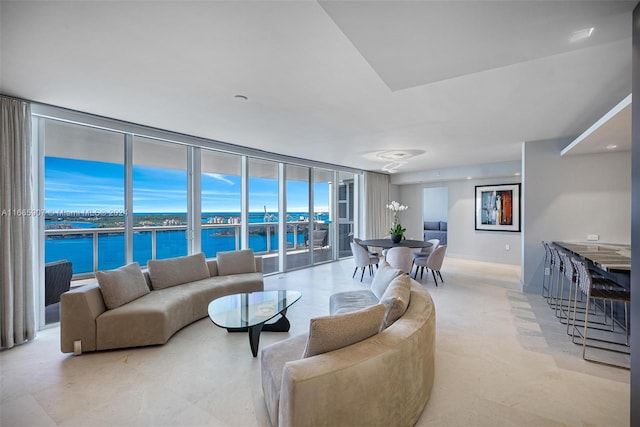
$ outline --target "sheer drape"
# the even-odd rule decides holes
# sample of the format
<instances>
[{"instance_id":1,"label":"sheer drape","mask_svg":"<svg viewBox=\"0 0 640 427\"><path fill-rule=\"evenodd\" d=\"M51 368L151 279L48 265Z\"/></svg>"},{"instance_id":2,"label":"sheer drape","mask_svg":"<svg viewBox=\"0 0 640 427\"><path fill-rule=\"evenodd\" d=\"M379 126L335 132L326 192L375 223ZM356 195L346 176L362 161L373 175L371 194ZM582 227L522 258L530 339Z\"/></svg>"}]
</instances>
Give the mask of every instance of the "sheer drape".
<instances>
[{"instance_id":1,"label":"sheer drape","mask_svg":"<svg viewBox=\"0 0 640 427\"><path fill-rule=\"evenodd\" d=\"M365 238L381 238L389 234L390 222L389 210L385 207L389 202L389 184L390 180L388 175L370 172L365 172L364 177L364 204Z\"/></svg>"},{"instance_id":2,"label":"sheer drape","mask_svg":"<svg viewBox=\"0 0 640 427\"><path fill-rule=\"evenodd\" d=\"M0 332L1 349L7 349L35 337L34 292L34 237L36 233L36 215L33 210L32 195L34 191L32 179L32 169L31 116L29 103L1 95L0 100L1 127L0 168L1 183L0 192Z\"/></svg>"}]
</instances>

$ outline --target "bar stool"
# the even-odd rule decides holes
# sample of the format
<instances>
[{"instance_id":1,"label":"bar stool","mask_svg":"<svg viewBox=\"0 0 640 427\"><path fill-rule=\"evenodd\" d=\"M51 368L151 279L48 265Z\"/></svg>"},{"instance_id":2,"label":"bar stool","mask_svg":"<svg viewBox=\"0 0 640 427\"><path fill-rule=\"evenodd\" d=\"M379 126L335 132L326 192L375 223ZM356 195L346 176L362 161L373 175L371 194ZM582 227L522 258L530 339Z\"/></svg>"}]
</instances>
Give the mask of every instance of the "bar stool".
<instances>
[{"instance_id":1,"label":"bar stool","mask_svg":"<svg viewBox=\"0 0 640 427\"><path fill-rule=\"evenodd\" d=\"M594 362L628 369L629 367L588 357L586 348L588 347L630 355L628 327L628 305L630 301L630 291L612 281L605 278L594 278L583 261L572 258L573 265L577 272L576 300L578 291L586 296L585 316L581 332L576 323L577 303L574 306L572 342L583 345L583 359ZM613 302L623 302L625 314L624 318L625 323L624 327L625 339L624 343L617 340L612 340L588 335L588 329L606 330L589 323L589 311L591 300L602 300L604 308L603 313L606 326L606 302L611 303L611 329L606 331L615 334L615 319L613 315ZM611 344L609 346L601 345L595 345L594 341ZM581 342L576 342L576 333L581 338Z\"/></svg>"},{"instance_id":2,"label":"bar stool","mask_svg":"<svg viewBox=\"0 0 640 427\"><path fill-rule=\"evenodd\" d=\"M542 287L542 296L548 300L549 296L549 280L546 280L548 276L550 279L552 264L552 257L548 243L542 240L542 244L545 250L545 256L543 264L544 269L544 273ZM549 271L549 274L546 272Z\"/></svg>"},{"instance_id":3,"label":"bar stool","mask_svg":"<svg viewBox=\"0 0 640 427\"><path fill-rule=\"evenodd\" d=\"M576 271L567 253L559 250L557 252L562 263L563 274L561 279L560 290L559 292L562 297L561 301L556 307L556 315L562 324L567 324L568 326L572 300L571 298L573 287L576 280ZM564 289L565 281L568 281L568 295L565 306L563 303L564 299Z\"/></svg>"},{"instance_id":4,"label":"bar stool","mask_svg":"<svg viewBox=\"0 0 640 427\"><path fill-rule=\"evenodd\" d=\"M548 286L549 296L547 301L551 308L555 310L557 314L558 299L564 296L559 296L560 284L564 271L564 267L558 249L548 244L548 248L551 255L551 263L550 276Z\"/></svg>"}]
</instances>

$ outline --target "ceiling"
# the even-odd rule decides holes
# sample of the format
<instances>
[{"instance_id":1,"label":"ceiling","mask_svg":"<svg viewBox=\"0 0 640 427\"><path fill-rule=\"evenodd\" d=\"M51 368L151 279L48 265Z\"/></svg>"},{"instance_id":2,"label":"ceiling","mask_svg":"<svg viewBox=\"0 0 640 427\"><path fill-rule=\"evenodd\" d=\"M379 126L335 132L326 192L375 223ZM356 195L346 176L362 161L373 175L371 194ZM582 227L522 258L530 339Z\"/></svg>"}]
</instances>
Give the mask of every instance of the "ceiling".
<instances>
[{"instance_id":1,"label":"ceiling","mask_svg":"<svg viewBox=\"0 0 640 427\"><path fill-rule=\"evenodd\" d=\"M401 173L521 159L521 142L557 139L573 140L631 93L631 34L633 1L223 1L39 2L1 0L1 92L8 95L271 152L378 172L389 161L376 156L381 151L407 151L413 155L399 169ZM577 31L593 28L591 37L571 42Z\"/></svg>"}]
</instances>

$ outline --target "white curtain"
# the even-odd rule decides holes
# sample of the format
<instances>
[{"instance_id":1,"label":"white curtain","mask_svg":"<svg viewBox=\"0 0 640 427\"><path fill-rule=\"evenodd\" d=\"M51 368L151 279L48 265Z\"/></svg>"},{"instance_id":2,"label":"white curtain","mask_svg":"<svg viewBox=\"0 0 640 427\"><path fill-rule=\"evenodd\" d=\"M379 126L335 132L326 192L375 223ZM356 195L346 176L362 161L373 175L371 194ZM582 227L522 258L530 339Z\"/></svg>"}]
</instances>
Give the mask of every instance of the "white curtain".
<instances>
[{"instance_id":1,"label":"white curtain","mask_svg":"<svg viewBox=\"0 0 640 427\"><path fill-rule=\"evenodd\" d=\"M0 253L0 348L5 349L35 338L34 287L34 238L37 233L36 214L33 210L32 196L35 191L32 176L32 162L31 119L30 105L26 102L1 95L0 100L1 127L0 168L0 236L1 240Z\"/></svg>"},{"instance_id":2,"label":"white curtain","mask_svg":"<svg viewBox=\"0 0 640 427\"><path fill-rule=\"evenodd\" d=\"M366 239L378 238L382 238L388 235L391 223L390 216L390 212L386 207L389 202L389 187L390 181L388 175L371 172L365 172L364 177L364 208L365 236L362 237Z\"/></svg>"}]
</instances>

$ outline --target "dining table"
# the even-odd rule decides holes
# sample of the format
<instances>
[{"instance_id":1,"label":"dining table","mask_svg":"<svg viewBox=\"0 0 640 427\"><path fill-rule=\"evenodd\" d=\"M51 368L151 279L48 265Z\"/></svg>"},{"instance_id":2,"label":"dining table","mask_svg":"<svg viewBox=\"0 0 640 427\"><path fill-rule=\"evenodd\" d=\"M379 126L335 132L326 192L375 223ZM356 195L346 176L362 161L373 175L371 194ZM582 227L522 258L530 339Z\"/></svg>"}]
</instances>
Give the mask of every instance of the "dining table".
<instances>
[{"instance_id":1,"label":"dining table","mask_svg":"<svg viewBox=\"0 0 640 427\"><path fill-rule=\"evenodd\" d=\"M378 247L382 248L387 249L394 247L424 248L432 247L430 246L434 245L430 242L419 240L404 239L397 243L395 243L389 238L384 238L380 239L370 239L362 240L360 243L367 246Z\"/></svg>"}]
</instances>

